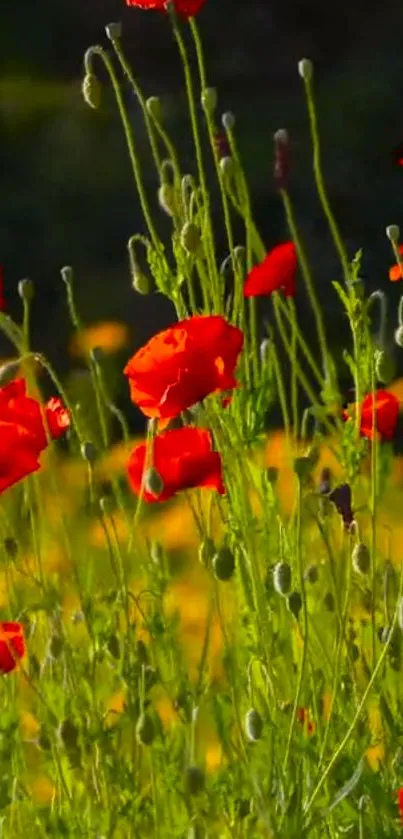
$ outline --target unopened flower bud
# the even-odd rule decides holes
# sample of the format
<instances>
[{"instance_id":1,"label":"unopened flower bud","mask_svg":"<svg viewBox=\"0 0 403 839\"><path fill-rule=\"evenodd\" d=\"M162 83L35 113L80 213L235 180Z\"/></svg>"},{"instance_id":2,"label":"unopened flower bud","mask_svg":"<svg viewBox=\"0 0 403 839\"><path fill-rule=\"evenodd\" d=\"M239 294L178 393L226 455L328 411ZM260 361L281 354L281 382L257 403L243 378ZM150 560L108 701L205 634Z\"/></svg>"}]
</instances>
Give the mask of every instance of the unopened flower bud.
<instances>
[{"instance_id":1,"label":"unopened flower bud","mask_svg":"<svg viewBox=\"0 0 403 839\"><path fill-rule=\"evenodd\" d=\"M79 731L77 727L74 722L69 719L65 719L61 724L58 731L61 740L68 751L74 750L78 750L78 741Z\"/></svg>"},{"instance_id":2,"label":"unopened flower bud","mask_svg":"<svg viewBox=\"0 0 403 839\"><path fill-rule=\"evenodd\" d=\"M82 458L91 464L95 461L97 453L94 443L90 441L85 441L81 446L81 452Z\"/></svg>"},{"instance_id":3,"label":"unopened flower bud","mask_svg":"<svg viewBox=\"0 0 403 839\"><path fill-rule=\"evenodd\" d=\"M273 485L277 482L278 478L279 471L277 467L273 466L268 466L266 472L267 479L269 483Z\"/></svg>"},{"instance_id":4,"label":"unopened flower bud","mask_svg":"<svg viewBox=\"0 0 403 839\"><path fill-rule=\"evenodd\" d=\"M403 325L401 325L396 329L395 334L395 342L399 347L403 348Z\"/></svg>"},{"instance_id":5,"label":"unopened flower bud","mask_svg":"<svg viewBox=\"0 0 403 839\"><path fill-rule=\"evenodd\" d=\"M232 131L235 125L235 117L233 113L229 111L225 112L222 116L222 124L226 131Z\"/></svg>"},{"instance_id":6,"label":"unopened flower bud","mask_svg":"<svg viewBox=\"0 0 403 839\"><path fill-rule=\"evenodd\" d=\"M18 542L12 537L6 537L3 543L4 549L7 554L11 559L15 559L18 554Z\"/></svg>"},{"instance_id":7,"label":"unopened flower bud","mask_svg":"<svg viewBox=\"0 0 403 839\"><path fill-rule=\"evenodd\" d=\"M250 742L256 742L261 739L262 734L263 730L263 721L260 715L256 709L252 708L246 713L245 719L245 730L247 737Z\"/></svg>"},{"instance_id":8,"label":"unopened flower bud","mask_svg":"<svg viewBox=\"0 0 403 839\"><path fill-rule=\"evenodd\" d=\"M18 293L21 299L27 301L31 301L34 296L34 286L33 282L29 279L22 279L18 284Z\"/></svg>"},{"instance_id":9,"label":"unopened flower bud","mask_svg":"<svg viewBox=\"0 0 403 839\"><path fill-rule=\"evenodd\" d=\"M302 456L294 459L294 470L301 482L306 481L312 471L313 465L311 458L308 456Z\"/></svg>"},{"instance_id":10,"label":"unopened flower bud","mask_svg":"<svg viewBox=\"0 0 403 839\"><path fill-rule=\"evenodd\" d=\"M287 605L289 610L293 616L297 619L302 608L302 598L300 592L294 591L289 594L287 600Z\"/></svg>"},{"instance_id":11,"label":"unopened flower bud","mask_svg":"<svg viewBox=\"0 0 403 839\"><path fill-rule=\"evenodd\" d=\"M5 364L0 367L0 386L2 387L8 384L16 378L19 372L20 368L20 361L16 359Z\"/></svg>"},{"instance_id":12,"label":"unopened flower bud","mask_svg":"<svg viewBox=\"0 0 403 839\"><path fill-rule=\"evenodd\" d=\"M234 171L234 162L232 156L221 158L219 165L220 165L220 169L224 178L229 178L233 175Z\"/></svg>"},{"instance_id":13,"label":"unopened flower bud","mask_svg":"<svg viewBox=\"0 0 403 839\"><path fill-rule=\"evenodd\" d=\"M353 550L352 555L352 561L354 569L359 573L364 575L369 573L370 567L370 554L367 546L361 542L356 544Z\"/></svg>"},{"instance_id":14,"label":"unopened flower bud","mask_svg":"<svg viewBox=\"0 0 403 839\"><path fill-rule=\"evenodd\" d=\"M282 595L287 595L291 588L291 584L292 574L290 565L287 563L282 561L277 563L273 571L273 577L274 587L277 592Z\"/></svg>"},{"instance_id":15,"label":"unopened flower bud","mask_svg":"<svg viewBox=\"0 0 403 839\"><path fill-rule=\"evenodd\" d=\"M286 189L288 185L290 169L289 142L288 132L284 129L279 129L274 135L275 150L274 169L274 179L276 184L279 189Z\"/></svg>"},{"instance_id":16,"label":"unopened flower bud","mask_svg":"<svg viewBox=\"0 0 403 839\"><path fill-rule=\"evenodd\" d=\"M201 240L201 235L200 230L195 224L191 222L187 222L183 227L180 235L180 239L182 246L188 253L195 254L198 250L200 246Z\"/></svg>"},{"instance_id":17,"label":"unopened flower bud","mask_svg":"<svg viewBox=\"0 0 403 839\"><path fill-rule=\"evenodd\" d=\"M71 266L64 266L61 270L61 275L63 282L67 285L71 284L73 280L73 270Z\"/></svg>"},{"instance_id":18,"label":"unopened flower bud","mask_svg":"<svg viewBox=\"0 0 403 839\"><path fill-rule=\"evenodd\" d=\"M403 597L400 597L397 603L397 622L399 627L403 632Z\"/></svg>"},{"instance_id":19,"label":"unopened flower bud","mask_svg":"<svg viewBox=\"0 0 403 839\"><path fill-rule=\"evenodd\" d=\"M235 560L233 552L227 547L221 547L212 560L212 564L215 577L219 580L224 581L231 579L235 570Z\"/></svg>"},{"instance_id":20,"label":"unopened flower bud","mask_svg":"<svg viewBox=\"0 0 403 839\"><path fill-rule=\"evenodd\" d=\"M260 357L262 364L266 363L269 357L270 350L271 344L270 339L266 338L261 342L259 350L260 356Z\"/></svg>"},{"instance_id":21,"label":"unopened flower bud","mask_svg":"<svg viewBox=\"0 0 403 839\"><path fill-rule=\"evenodd\" d=\"M390 352L383 349L378 349L375 354L375 370L377 379L384 384L389 384L395 376L396 368L395 360Z\"/></svg>"},{"instance_id":22,"label":"unopened flower bud","mask_svg":"<svg viewBox=\"0 0 403 839\"><path fill-rule=\"evenodd\" d=\"M213 116L217 107L217 92L215 88L210 87L204 89L201 96L201 103L204 111L211 116Z\"/></svg>"},{"instance_id":23,"label":"unopened flower bud","mask_svg":"<svg viewBox=\"0 0 403 839\"><path fill-rule=\"evenodd\" d=\"M335 600L333 595L332 592L327 592L327 593L324 598L324 605L327 611L332 612L336 611L335 610Z\"/></svg>"},{"instance_id":24,"label":"unopened flower bud","mask_svg":"<svg viewBox=\"0 0 403 839\"><path fill-rule=\"evenodd\" d=\"M313 584L317 582L319 577L318 566L315 564L311 564L306 570L304 575L304 579L311 584Z\"/></svg>"},{"instance_id":25,"label":"unopened flower bud","mask_svg":"<svg viewBox=\"0 0 403 839\"><path fill-rule=\"evenodd\" d=\"M146 713L142 713L139 718L137 722L136 729L136 736L137 742L141 745L147 746L151 745L155 738L155 727L152 719L150 715Z\"/></svg>"},{"instance_id":26,"label":"unopened flower bud","mask_svg":"<svg viewBox=\"0 0 403 839\"><path fill-rule=\"evenodd\" d=\"M168 215L172 217L177 214L177 205L174 188L171 183L165 182L161 184L161 185L158 191L158 198L160 206Z\"/></svg>"},{"instance_id":27,"label":"unopened flower bud","mask_svg":"<svg viewBox=\"0 0 403 839\"><path fill-rule=\"evenodd\" d=\"M113 22L106 25L105 30L107 36L112 42L117 39L121 38L122 32L122 26L121 22Z\"/></svg>"},{"instance_id":28,"label":"unopened flower bud","mask_svg":"<svg viewBox=\"0 0 403 839\"><path fill-rule=\"evenodd\" d=\"M150 115L154 118L156 122L161 123L162 121L162 112L161 103L159 97L153 96L146 99L146 108Z\"/></svg>"},{"instance_id":29,"label":"unopened flower bud","mask_svg":"<svg viewBox=\"0 0 403 839\"><path fill-rule=\"evenodd\" d=\"M87 73L84 78L82 85L82 95L87 105L92 108L95 109L99 108L101 97L101 86L96 76L92 73Z\"/></svg>"},{"instance_id":30,"label":"unopened flower bud","mask_svg":"<svg viewBox=\"0 0 403 839\"><path fill-rule=\"evenodd\" d=\"M397 244L399 240L400 236L400 229L398 225L393 224L386 227L386 235L389 240L393 243Z\"/></svg>"},{"instance_id":31,"label":"unopened flower bud","mask_svg":"<svg viewBox=\"0 0 403 839\"><path fill-rule=\"evenodd\" d=\"M150 288L150 281L148 276L142 272L140 268L137 266L136 270L133 270L133 265L131 274L132 278L132 287L138 294L145 295L149 294Z\"/></svg>"},{"instance_id":32,"label":"unopened flower bud","mask_svg":"<svg viewBox=\"0 0 403 839\"><path fill-rule=\"evenodd\" d=\"M308 82L312 79L313 73L313 66L312 62L308 59L304 58L305 59L300 60L298 64L298 70L299 74L303 80Z\"/></svg>"},{"instance_id":33,"label":"unopened flower bud","mask_svg":"<svg viewBox=\"0 0 403 839\"><path fill-rule=\"evenodd\" d=\"M99 501L99 505L101 510L104 515L109 516L113 513L114 505L113 499L109 496L103 495Z\"/></svg>"},{"instance_id":34,"label":"unopened flower bud","mask_svg":"<svg viewBox=\"0 0 403 839\"><path fill-rule=\"evenodd\" d=\"M144 485L146 492L157 497L163 492L164 487L164 483L158 471L153 467L149 467L146 472L144 481Z\"/></svg>"}]
</instances>

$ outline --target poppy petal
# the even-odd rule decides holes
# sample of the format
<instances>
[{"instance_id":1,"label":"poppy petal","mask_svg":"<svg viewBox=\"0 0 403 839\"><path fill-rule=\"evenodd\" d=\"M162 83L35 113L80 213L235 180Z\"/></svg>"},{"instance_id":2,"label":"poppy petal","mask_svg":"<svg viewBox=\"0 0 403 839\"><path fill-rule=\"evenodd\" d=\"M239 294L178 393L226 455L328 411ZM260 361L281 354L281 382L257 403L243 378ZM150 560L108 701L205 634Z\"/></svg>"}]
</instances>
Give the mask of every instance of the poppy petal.
<instances>
[{"instance_id":1,"label":"poppy petal","mask_svg":"<svg viewBox=\"0 0 403 839\"><path fill-rule=\"evenodd\" d=\"M245 297L263 296L269 295L274 291L282 290L286 297L295 295L296 289L297 256L295 246L293 241L278 245L268 253L263 262L253 267L249 273L245 283L243 292Z\"/></svg>"}]
</instances>

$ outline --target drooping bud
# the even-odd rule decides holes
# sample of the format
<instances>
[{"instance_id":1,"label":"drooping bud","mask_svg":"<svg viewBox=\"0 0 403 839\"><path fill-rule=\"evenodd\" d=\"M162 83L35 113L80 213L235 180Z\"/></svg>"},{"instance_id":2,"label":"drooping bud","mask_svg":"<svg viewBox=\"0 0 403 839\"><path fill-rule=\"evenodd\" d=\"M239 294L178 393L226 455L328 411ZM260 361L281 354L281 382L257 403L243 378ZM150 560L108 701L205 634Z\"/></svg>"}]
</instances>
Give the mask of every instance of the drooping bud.
<instances>
[{"instance_id":1,"label":"drooping bud","mask_svg":"<svg viewBox=\"0 0 403 839\"><path fill-rule=\"evenodd\" d=\"M147 746L151 745L155 738L155 729L153 721L150 715L146 713L142 713L139 718L136 725L136 736L137 742L141 745Z\"/></svg>"},{"instance_id":2,"label":"drooping bud","mask_svg":"<svg viewBox=\"0 0 403 839\"><path fill-rule=\"evenodd\" d=\"M292 575L291 568L289 564L283 561L277 563L273 571L273 577L274 587L277 592L285 597L288 594L291 588L291 583Z\"/></svg>"},{"instance_id":3,"label":"drooping bud","mask_svg":"<svg viewBox=\"0 0 403 839\"><path fill-rule=\"evenodd\" d=\"M222 124L226 131L227 131L231 132L235 125L235 116L232 112L228 111L229 112L225 112L222 116Z\"/></svg>"},{"instance_id":4,"label":"drooping bud","mask_svg":"<svg viewBox=\"0 0 403 839\"><path fill-rule=\"evenodd\" d=\"M135 249L136 236L132 236L129 240L127 245L129 257L130 271L132 282L132 286L134 290L143 295L149 294L150 288L150 281L147 275L144 274L137 260Z\"/></svg>"},{"instance_id":5,"label":"drooping bud","mask_svg":"<svg viewBox=\"0 0 403 839\"><path fill-rule=\"evenodd\" d=\"M85 101L88 106L94 109L99 109L101 98L101 86L95 74L91 73L87 73L84 78L82 85L82 94Z\"/></svg>"},{"instance_id":6,"label":"drooping bud","mask_svg":"<svg viewBox=\"0 0 403 839\"><path fill-rule=\"evenodd\" d=\"M352 554L352 561L354 569L359 573L365 575L369 573L370 567L370 555L369 551L367 547L364 543L360 542L355 545Z\"/></svg>"},{"instance_id":7,"label":"drooping bud","mask_svg":"<svg viewBox=\"0 0 403 839\"><path fill-rule=\"evenodd\" d=\"M389 240L393 243L397 244L399 242L400 234L400 229L398 225L393 224L386 227L386 235Z\"/></svg>"},{"instance_id":8,"label":"drooping bud","mask_svg":"<svg viewBox=\"0 0 403 839\"><path fill-rule=\"evenodd\" d=\"M259 351L262 364L266 363L269 357L271 344L270 339L266 338L264 339L263 339L260 345Z\"/></svg>"},{"instance_id":9,"label":"drooping bud","mask_svg":"<svg viewBox=\"0 0 403 839\"><path fill-rule=\"evenodd\" d=\"M63 281L66 285L70 285L73 281L73 270L71 266L64 266L61 270L61 276Z\"/></svg>"},{"instance_id":10,"label":"drooping bud","mask_svg":"<svg viewBox=\"0 0 403 839\"><path fill-rule=\"evenodd\" d=\"M222 547L213 558L212 563L214 574L217 579L221 581L227 581L233 576L235 569L235 560L233 552L227 547Z\"/></svg>"},{"instance_id":11,"label":"drooping bud","mask_svg":"<svg viewBox=\"0 0 403 839\"><path fill-rule=\"evenodd\" d=\"M395 342L399 347L403 348L403 325L401 325L396 329L395 334Z\"/></svg>"},{"instance_id":12,"label":"drooping bud","mask_svg":"<svg viewBox=\"0 0 403 839\"><path fill-rule=\"evenodd\" d=\"M288 132L284 129L279 129L274 135L275 150L274 169L274 179L278 189L287 189L289 181L290 167L290 153Z\"/></svg>"},{"instance_id":13,"label":"drooping bud","mask_svg":"<svg viewBox=\"0 0 403 839\"><path fill-rule=\"evenodd\" d=\"M153 495L157 497L163 492L164 487L164 483L161 476L157 470L153 467L148 468L146 472L144 481L144 485L146 492Z\"/></svg>"},{"instance_id":14,"label":"drooping bud","mask_svg":"<svg viewBox=\"0 0 403 839\"><path fill-rule=\"evenodd\" d=\"M186 786L188 794L193 796L198 794L203 791L205 784L205 776L203 771L198 766L194 765L190 766L186 769Z\"/></svg>"},{"instance_id":15,"label":"drooping bud","mask_svg":"<svg viewBox=\"0 0 403 839\"><path fill-rule=\"evenodd\" d=\"M153 96L147 99L146 104L146 108L150 115L154 118L156 122L161 123L162 121L162 112L161 103L159 97Z\"/></svg>"},{"instance_id":16,"label":"drooping bud","mask_svg":"<svg viewBox=\"0 0 403 839\"><path fill-rule=\"evenodd\" d=\"M182 246L188 253L193 254L197 253L200 247L201 241L201 235L200 230L195 224L191 222L187 222L183 227L180 235L180 239Z\"/></svg>"},{"instance_id":17,"label":"drooping bud","mask_svg":"<svg viewBox=\"0 0 403 839\"><path fill-rule=\"evenodd\" d=\"M122 32L122 26L121 22L113 22L108 24L105 28L105 32L109 40L112 42L121 38Z\"/></svg>"},{"instance_id":18,"label":"drooping bud","mask_svg":"<svg viewBox=\"0 0 403 839\"><path fill-rule=\"evenodd\" d=\"M261 739L262 734L263 730L263 721L260 715L256 709L252 708L246 713L245 719L245 730L247 737L250 742L256 742Z\"/></svg>"},{"instance_id":19,"label":"drooping bud","mask_svg":"<svg viewBox=\"0 0 403 839\"><path fill-rule=\"evenodd\" d=\"M217 96L217 92L215 88L210 87L203 89L201 97L201 102L203 110L212 117L216 111L218 99Z\"/></svg>"},{"instance_id":20,"label":"drooping bud","mask_svg":"<svg viewBox=\"0 0 403 839\"><path fill-rule=\"evenodd\" d=\"M317 565L313 563L307 568L304 575L304 579L311 584L313 584L317 582L319 577L319 573Z\"/></svg>"},{"instance_id":21,"label":"drooping bud","mask_svg":"<svg viewBox=\"0 0 403 839\"><path fill-rule=\"evenodd\" d=\"M95 462L97 454L96 447L93 442L89 441L85 441L81 446L81 452L82 458L91 464Z\"/></svg>"},{"instance_id":22,"label":"drooping bud","mask_svg":"<svg viewBox=\"0 0 403 839\"><path fill-rule=\"evenodd\" d=\"M294 591L288 595L287 600L287 605L289 610L293 616L297 619L302 608L302 598L300 592Z\"/></svg>"},{"instance_id":23,"label":"drooping bud","mask_svg":"<svg viewBox=\"0 0 403 839\"><path fill-rule=\"evenodd\" d=\"M169 216L174 217L177 213L177 204L173 185L168 182L163 182L158 191L158 198L160 206Z\"/></svg>"},{"instance_id":24,"label":"drooping bud","mask_svg":"<svg viewBox=\"0 0 403 839\"><path fill-rule=\"evenodd\" d=\"M377 379L384 384L389 384L395 376L396 368L395 360L390 352L384 349L378 349L375 354L375 370Z\"/></svg>"},{"instance_id":25,"label":"drooping bud","mask_svg":"<svg viewBox=\"0 0 403 839\"><path fill-rule=\"evenodd\" d=\"M22 279L18 284L18 293L21 299L29 302L33 300L35 290L33 282L29 279Z\"/></svg>"},{"instance_id":26,"label":"drooping bud","mask_svg":"<svg viewBox=\"0 0 403 839\"><path fill-rule=\"evenodd\" d=\"M305 59L300 60L298 64L298 70L299 74L304 81L308 82L312 79L313 73L313 66L312 62L308 59L304 58Z\"/></svg>"}]
</instances>

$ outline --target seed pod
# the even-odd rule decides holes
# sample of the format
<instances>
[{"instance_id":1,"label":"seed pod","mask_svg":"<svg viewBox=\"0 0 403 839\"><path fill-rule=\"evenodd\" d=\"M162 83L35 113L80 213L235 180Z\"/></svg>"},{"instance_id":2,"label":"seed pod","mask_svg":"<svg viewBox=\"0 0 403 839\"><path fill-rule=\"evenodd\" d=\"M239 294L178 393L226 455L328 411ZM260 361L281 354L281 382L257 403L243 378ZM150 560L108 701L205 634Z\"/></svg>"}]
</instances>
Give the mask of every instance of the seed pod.
<instances>
[{"instance_id":1,"label":"seed pod","mask_svg":"<svg viewBox=\"0 0 403 839\"><path fill-rule=\"evenodd\" d=\"M287 605L289 610L297 620L302 607L302 598L300 592L294 591L289 594L287 600Z\"/></svg>"},{"instance_id":2,"label":"seed pod","mask_svg":"<svg viewBox=\"0 0 403 839\"><path fill-rule=\"evenodd\" d=\"M375 358L375 370L377 378L379 381L385 384L389 384L395 376L396 368L395 361L391 353L383 349L376 351Z\"/></svg>"},{"instance_id":3,"label":"seed pod","mask_svg":"<svg viewBox=\"0 0 403 839\"><path fill-rule=\"evenodd\" d=\"M287 595L290 591L291 588L292 574L290 565L287 563L282 561L277 563L273 571L273 580L275 589L279 594L283 595Z\"/></svg>"},{"instance_id":4,"label":"seed pod","mask_svg":"<svg viewBox=\"0 0 403 839\"><path fill-rule=\"evenodd\" d=\"M154 467L150 467L146 472L144 482L144 487L146 492L157 497L160 496L163 491L164 487L164 483L158 471Z\"/></svg>"},{"instance_id":5,"label":"seed pod","mask_svg":"<svg viewBox=\"0 0 403 839\"><path fill-rule=\"evenodd\" d=\"M361 542L356 544L353 550L352 555L352 561L355 571L364 575L368 574L370 567L370 554L367 546Z\"/></svg>"},{"instance_id":6,"label":"seed pod","mask_svg":"<svg viewBox=\"0 0 403 839\"><path fill-rule=\"evenodd\" d=\"M97 78L92 72L85 75L82 85L82 95L87 105L94 109L98 109L101 101L101 87Z\"/></svg>"},{"instance_id":7,"label":"seed pod","mask_svg":"<svg viewBox=\"0 0 403 839\"><path fill-rule=\"evenodd\" d=\"M200 545L198 555L200 563L207 568L210 567L211 562L216 553L216 550L214 542L211 538L205 538Z\"/></svg>"},{"instance_id":8,"label":"seed pod","mask_svg":"<svg viewBox=\"0 0 403 839\"><path fill-rule=\"evenodd\" d=\"M222 547L215 555L212 561L213 570L216 578L222 581L227 581L233 576L235 569L235 561L233 552L227 547Z\"/></svg>"},{"instance_id":9,"label":"seed pod","mask_svg":"<svg viewBox=\"0 0 403 839\"><path fill-rule=\"evenodd\" d=\"M205 784L205 776L203 771L197 765L192 765L187 768L185 773L186 787L188 794L194 796L198 794L203 791Z\"/></svg>"},{"instance_id":10,"label":"seed pod","mask_svg":"<svg viewBox=\"0 0 403 839\"><path fill-rule=\"evenodd\" d=\"M246 714L244 723L245 727L245 731L249 741L252 742L256 742L261 739L262 734L263 730L263 721L260 715L256 709L252 708Z\"/></svg>"},{"instance_id":11,"label":"seed pod","mask_svg":"<svg viewBox=\"0 0 403 839\"><path fill-rule=\"evenodd\" d=\"M180 240L183 248L190 254L195 254L199 250L201 242L201 235L200 230L195 224L191 222L186 222L181 231Z\"/></svg>"},{"instance_id":12,"label":"seed pod","mask_svg":"<svg viewBox=\"0 0 403 839\"><path fill-rule=\"evenodd\" d=\"M310 583L313 584L317 582L318 580L319 575L318 566L315 564L311 564L306 570L304 576L305 580Z\"/></svg>"},{"instance_id":13,"label":"seed pod","mask_svg":"<svg viewBox=\"0 0 403 839\"><path fill-rule=\"evenodd\" d=\"M151 745L155 738L155 729L153 721L150 715L146 713L142 713L139 718L136 725L136 736L137 742L141 745L147 746Z\"/></svg>"}]
</instances>

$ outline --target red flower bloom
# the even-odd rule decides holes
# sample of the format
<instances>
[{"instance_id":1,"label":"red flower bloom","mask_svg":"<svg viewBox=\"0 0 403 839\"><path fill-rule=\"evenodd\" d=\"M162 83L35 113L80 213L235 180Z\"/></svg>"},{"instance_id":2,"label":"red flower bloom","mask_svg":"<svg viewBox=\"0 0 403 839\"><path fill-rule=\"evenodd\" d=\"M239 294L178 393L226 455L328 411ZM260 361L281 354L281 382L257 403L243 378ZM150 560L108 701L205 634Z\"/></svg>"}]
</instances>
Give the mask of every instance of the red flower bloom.
<instances>
[{"instance_id":1,"label":"red flower bloom","mask_svg":"<svg viewBox=\"0 0 403 839\"><path fill-rule=\"evenodd\" d=\"M310 715L308 709L302 707L297 710L297 720L306 730L309 735L313 735L315 731L315 726L311 719L310 720Z\"/></svg>"},{"instance_id":2,"label":"red flower bloom","mask_svg":"<svg viewBox=\"0 0 403 839\"><path fill-rule=\"evenodd\" d=\"M243 345L243 335L241 330L231 325L221 316L195 316L179 322L172 327L159 333L134 355L123 370L129 381L131 398L147 417L173 418L212 393L231 390L238 386L234 376L234 370Z\"/></svg>"},{"instance_id":3,"label":"red flower bloom","mask_svg":"<svg viewBox=\"0 0 403 839\"><path fill-rule=\"evenodd\" d=\"M296 286L297 256L295 246L292 241L279 245L274 248L268 253L263 262L253 267L249 273L244 286L244 297L252 297L265 295L269 295L274 291L282 290L287 298L295 296Z\"/></svg>"},{"instance_id":4,"label":"red flower bloom","mask_svg":"<svg viewBox=\"0 0 403 839\"><path fill-rule=\"evenodd\" d=\"M397 424L400 406L399 401L395 395L385 390L379 389L375 394L375 429L384 440L392 440L394 436ZM373 439L373 408L374 402L372 393L365 395L361 407L361 415L360 432L362 436ZM344 410L343 415L343 419L347 420L353 415L349 412Z\"/></svg>"},{"instance_id":5,"label":"red flower bloom","mask_svg":"<svg viewBox=\"0 0 403 839\"><path fill-rule=\"evenodd\" d=\"M399 280L403 279L402 269L399 263L394 264L389 270L389 277L390 281L395 282ZM403 244L398 246L399 253L403 256Z\"/></svg>"},{"instance_id":6,"label":"red flower bloom","mask_svg":"<svg viewBox=\"0 0 403 839\"><path fill-rule=\"evenodd\" d=\"M0 493L4 491L28 475L40 468L39 455L47 446L47 438L39 402L26 395L26 385L24 379L18 379L4 387L0 388ZM54 439L58 438L70 425L70 420L68 412L58 398L52 398L44 407L45 413L50 435Z\"/></svg>"},{"instance_id":7,"label":"red flower bloom","mask_svg":"<svg viewBox=\"0 0 403 839\"><path fill-rule=\"evenodd\" d=\"M25 652L25 643L22 624L16 622L0 622L0 673L6 674L14 670L18 664L18 660L24 656Z\"/></svg>"},{"instance_id":8,"label":"red flower bloom","mask_svg":"<svg viewBox=\"0 0 403 839\"><path fill-rule=\"evenodd\" d=\"M403 825L403 787L400 787L397 792L398 804L398 806L401 822Z\"/></svg>"},{"instance_id":9,"label":"red flower bloom","mask_svg":"<svg viewBox=\"0 0 403 839\"><path fill-rule=\"evenodd\" d=\"M190 427L184 427L172 430L155 437L152 462L163 483L163 489L157 497L150 492L145 491L144 498L148 503L164 501L174 496L176 492L195 487L208 487L216 489L221 495L225 493L222 477L221 459L219 453L213 451L211 435L209 431L205 429ZM128 467L129 480L131 487L136 494L140 494L141 486L146 458L146 443L135 447L130 456Z\"/></svg>"},{"instance_id":10,"label":"red flower bloom","mask_svg":"<svg viewBox=\"0 0 403 839\"><path fill-rule=\"evenodd\" d=\"M206 1L207 0L174 0L175 9L177 13L187 18L194 17L200 10ZM130 7L137 7L141 9L164 11L166 8L167 0L126 0L126 5Z\"/></svg>"}]
</instances>

